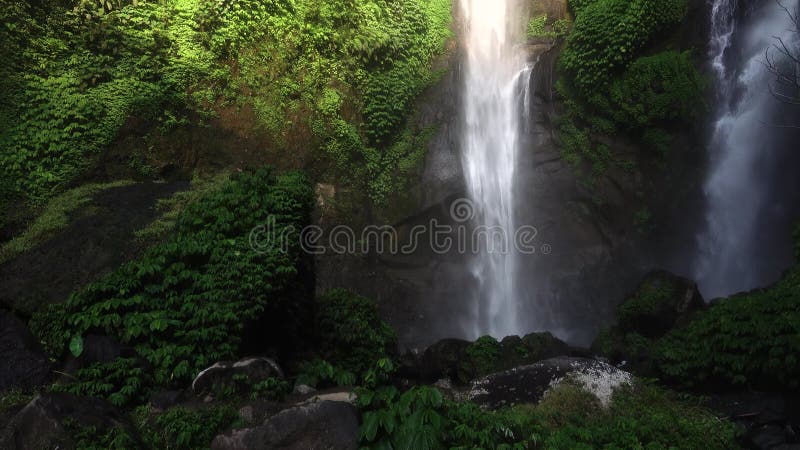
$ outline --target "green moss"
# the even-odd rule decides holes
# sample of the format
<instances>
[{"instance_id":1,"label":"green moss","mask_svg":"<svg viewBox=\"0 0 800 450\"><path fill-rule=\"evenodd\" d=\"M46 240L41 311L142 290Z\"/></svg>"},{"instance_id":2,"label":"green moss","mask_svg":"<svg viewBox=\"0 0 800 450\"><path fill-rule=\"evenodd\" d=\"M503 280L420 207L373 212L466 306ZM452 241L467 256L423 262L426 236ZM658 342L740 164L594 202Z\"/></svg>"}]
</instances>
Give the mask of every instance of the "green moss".
<instances>
[{"instance_id":1,"label":"green moss","mask_svg":"<svg viewBox=\"0 0 800 450\"><path fill-rule=\"evenodd\" d=\"M7 261L46 241L68 225L71 214L90 203L93 197L101 191L133 184L133 181L117 181L112 183L100 184L92 184L84 185L66 192L50 200L32 224L20 235L3 244L0 248L0 263Z\"/></svg>"}]
</instances>

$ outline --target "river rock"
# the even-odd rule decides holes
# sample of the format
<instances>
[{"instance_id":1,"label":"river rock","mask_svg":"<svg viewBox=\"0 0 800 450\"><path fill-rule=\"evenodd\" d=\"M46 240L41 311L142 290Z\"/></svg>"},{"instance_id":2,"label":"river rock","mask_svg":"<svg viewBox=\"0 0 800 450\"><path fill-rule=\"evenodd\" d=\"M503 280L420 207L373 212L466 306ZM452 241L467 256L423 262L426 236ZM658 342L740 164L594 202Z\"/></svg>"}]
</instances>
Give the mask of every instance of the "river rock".
<instances>
[{"instance_id":1,"label":"river rock","mask_svg":"<svg viewBox=\"0 0 800 450\"><path fill-rule=\"evenodd\" d=\"M219 386L236 384L235 379L243 376L252 382L256 382L264 380L271 377L283 378L283 372L277 363L272 359L261 357L248 357L235 362L225 361L218 362L198 373L191 385L192 391L196 394L213 391L215 385Z\"/></svg>"},{"instance_id":2,"label":"river rock","mask_svg":"<svg viewBox=\"0 0 800 450\"><path fill-rule=\"evenodd\" d=\"M284 410L266 420L261 426L236 430L216 437L211 444L212 450L286 449L291 450L345 450L358 448L359 417L356 408L347 402L329 401L307 403Z\"/></svg>"},{"instance_id":3,"label":"river rock","mask_svg":"<svg viewBox=\"0 0 800 450\"><path fill-rule=\"evenodd\" d=\"M597 396L601 403L607 403L614 388L631 380L630 374L602 361L585 358L559 357L489 375L472 382L471 390L467 393L466 398L482 406L493 409L520 404L538 403L549 388L569 376L573 378L587 390Z\"/></svg>"},{"instance_id":4,"label":"river rock","mask_svg":"<svg viewBox=\"0 0 800 450\"><path fill-rule=\"evenodd\" d=\"M16 388L27 389L44 384L49 378L51 364L38 343L23 322L8 311L0 310L0 362L0 390Z\"/></svg>"}]
</instances>

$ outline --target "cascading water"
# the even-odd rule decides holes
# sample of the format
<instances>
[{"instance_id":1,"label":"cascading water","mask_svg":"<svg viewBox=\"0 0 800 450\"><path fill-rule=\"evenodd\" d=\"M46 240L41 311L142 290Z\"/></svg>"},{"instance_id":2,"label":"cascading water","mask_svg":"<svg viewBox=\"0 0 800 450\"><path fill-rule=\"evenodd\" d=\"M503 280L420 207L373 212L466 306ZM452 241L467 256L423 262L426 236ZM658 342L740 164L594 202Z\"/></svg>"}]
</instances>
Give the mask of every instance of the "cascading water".
<instances>
[{"instance_id":1,"label":"cascading water","mask_svg":"<svg viewBox=\"0 0 800 450\"><path fill-rule=\"evenodd\" d=\"M789 43L796 39L787 12L775 1L765 1L745 28L737 22L737 5L744 5L736 0L714 0L711 20L712 30L710 55L717 80L717 116L710 145L711 162L705 188L707 205L706 228L699 238L700 253L695 265L695 274L701 289L708 299L750 289L774 280L787 265L785 251L770 249L770 242L778 231L775 224L788 219L769 217L781 214L774 197L774 180L781 172L781 158L787 147L785 132L773 126L786 120L780 103L776 101L769 89L771 75L764 65L765 53L777 35ZM798 0L785 0L782 4L792 12L797 9ZM791 248L786 242L781 242L783 248Z\"/></svg>"},{"instance_id":2,"label":"cascading water","mask_svg":"<svg viewBox=\"0 0 800 450\"><path fill-rule=\"evenodd\" d=\"M460 0L466 26L465 45L467 57L463 101L464 127L462 139L462 161L469 194L475 205L474 217L476 224L486 230L498 230L506 236L508 245L492 249L485 245L475 249L478 253L472 261L472 272L479 285L470 333L474 336L488 334L499 337L521 333L516 291L517 287L518 258L513 244L515 200L514 185L522 122L520 111L520 95L524 95L532 70L526 63L524 54L517 44L520 40L512 23L512 0Z\"/></svg>"}]
</instances>

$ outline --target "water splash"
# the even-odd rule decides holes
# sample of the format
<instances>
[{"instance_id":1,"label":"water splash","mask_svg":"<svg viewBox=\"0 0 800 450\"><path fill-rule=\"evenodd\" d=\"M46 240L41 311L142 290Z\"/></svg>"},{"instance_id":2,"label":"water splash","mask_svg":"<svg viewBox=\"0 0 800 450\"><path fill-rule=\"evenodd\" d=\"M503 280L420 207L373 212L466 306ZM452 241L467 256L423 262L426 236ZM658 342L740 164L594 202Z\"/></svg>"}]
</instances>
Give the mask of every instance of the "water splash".
<instances>
[{"instance_id":1,"label":"water splash","mask_svg":"<svg viewBox=\"0 0 800 450\"><path fill-rule=\"evenodd\" d=\"M515 228L515 204L514 190L521 130L523 124L520 109L526 100L527 88L533 68L525 62L525 54L518 44L522 35L512 24L511 0L459 0L465 21L465 47L467 56L463 100L464 126L462 140L462 159L468 191L476 206L475 219L477 225L504 232L507 237L512 236ZM508 252L481 250L472 261L471 270L479 286L474 306L470 333L474 336L488 334L499 337L521 333L516 293L519 259L511 244Z\"/></svg>"}]
</instances>

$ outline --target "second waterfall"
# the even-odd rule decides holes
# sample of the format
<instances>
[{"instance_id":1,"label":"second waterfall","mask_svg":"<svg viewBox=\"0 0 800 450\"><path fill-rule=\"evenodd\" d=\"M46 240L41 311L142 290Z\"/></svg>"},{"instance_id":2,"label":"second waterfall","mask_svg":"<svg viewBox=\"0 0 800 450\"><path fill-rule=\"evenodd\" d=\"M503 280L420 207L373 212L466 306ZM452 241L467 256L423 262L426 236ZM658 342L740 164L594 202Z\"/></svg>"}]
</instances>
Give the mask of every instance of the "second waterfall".
<instances>
[{"instance_id":1,"label":"second waterfall","mask_svg":"<svg viewBox=\"0 0 800 450\"><path fill-rule=\"evenodd\" d=\"M460 0L465 26L465 41L466 59L463 104L462 160L468 193L474 204L474 224L485 232L486 242L476 247L471 269L478 286L473 303L472 336L488 334L498 337L522 333L518 310L517 279L519 260L513 241L515 227L515 183L521 132L524 123L520 106L524 101L532 70L519 46L521 30L512 25L512 0Z\"/></svg>"}]
</instances>

